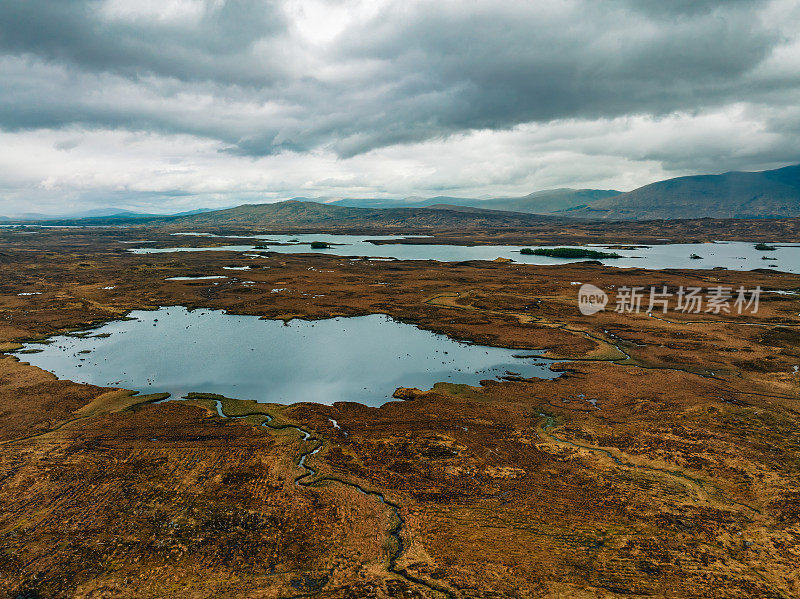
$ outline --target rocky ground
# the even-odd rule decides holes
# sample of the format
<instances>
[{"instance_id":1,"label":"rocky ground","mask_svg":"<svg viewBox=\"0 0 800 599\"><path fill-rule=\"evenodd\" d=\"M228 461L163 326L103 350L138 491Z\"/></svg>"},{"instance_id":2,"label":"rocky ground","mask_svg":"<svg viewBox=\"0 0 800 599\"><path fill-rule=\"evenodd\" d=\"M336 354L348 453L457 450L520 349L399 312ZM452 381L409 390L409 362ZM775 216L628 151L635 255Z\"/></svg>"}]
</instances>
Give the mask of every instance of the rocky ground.
<instances>
[{"instance_id":1,"label":"rocky ground","mask_svg":"<svg viewBox=\"0 0 800 599\"><path fill-rule=\"evenodd\" d=\"M355 403L270 405L221 398L222 418L213 398L155 403L156 398L62 381L9 355L0 360L0 592L13 597L732 597L794 597L800 595L800 372L800 295L764 293L758 314L603 313L583 317L576 307L577 283L590 282L610 292L624 285L761 287L770 290L800 290L800 275L761 271L649 271L592 265L538 266L485 262L446 263L354 260L317 254L264 254L256 259L226 252L132 255L120 241L143 239L174 243L156 230L0 232L0 349L13 349L19 342L120 317L130 310L177 304L282 319L383 313L461 339L523 349L547 349L563 375L553 380L486 381L481 387L441 384L430 390L400 390L403 400L372 409ZM230 276L224 282L163 280L197 274ZM246 266L248 271L222 271L223 266Z\"/></svg>"}]
</instances>

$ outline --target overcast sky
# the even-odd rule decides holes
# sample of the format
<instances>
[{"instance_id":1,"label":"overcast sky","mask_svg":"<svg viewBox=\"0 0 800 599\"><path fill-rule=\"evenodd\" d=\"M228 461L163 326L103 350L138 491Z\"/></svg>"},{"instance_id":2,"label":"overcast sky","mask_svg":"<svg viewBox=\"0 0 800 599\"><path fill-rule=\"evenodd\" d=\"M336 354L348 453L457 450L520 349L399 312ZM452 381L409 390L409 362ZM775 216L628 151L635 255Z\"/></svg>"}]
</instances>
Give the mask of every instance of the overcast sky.
<instances>
[{"instance_id":1,"label":"overcast sky","mask_svg":"<svg viewBox=\"0 0 800 599\"><path fill-rule=\"evenodd\" d=\"M305 197L502 196L555 187L631 189L658 179L687 174L773 168L800 161L800 2L743 0L505 0L364 0L0 0L0 215L27 211L60 212L111 205L159 212Z\"/></svg>"}]
</instances>

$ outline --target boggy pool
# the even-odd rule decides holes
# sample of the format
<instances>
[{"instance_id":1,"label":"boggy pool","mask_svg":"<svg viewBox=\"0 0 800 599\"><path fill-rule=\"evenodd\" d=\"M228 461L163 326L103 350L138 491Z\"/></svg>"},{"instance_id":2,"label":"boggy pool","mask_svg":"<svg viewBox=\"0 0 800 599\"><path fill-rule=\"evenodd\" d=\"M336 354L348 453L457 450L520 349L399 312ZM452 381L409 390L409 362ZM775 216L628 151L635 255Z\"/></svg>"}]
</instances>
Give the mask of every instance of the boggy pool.
<instances>
[{"instance_id":1,"label":"boggy pool","mask_svg":"<svg viewBox=\"0 0 800 599\"><path fill-rule=\"evenodd\" d=\"M473 260L493 260L499 257L508 258L520 263L544 265L576 262L582 259L520 254L521 246L495 245L463 246L457 245L424 244L418 245L395 243L380 245L373 244L368 240L402 241L402 236L379 236L375 237L328 234L305 234L301 235L256 235L239 237L258 241L252 244L211 247L179 247L165 248L139 247L128 250L138 254L197 251L226 251L249 252L264 249L280 253L301 253L314 252L346 256L366 256L407 260L433 260L445 262ZM607 266L627 268L664 269L670 268L699 269L725 268L732 270L751 270L759 268L769 268L785 272L800 272L800 244L792 243L768 244L775 249L768 251L757 251L753 242L716 242L701 244L669 243L650 246L621 246L593 244L557 246L596 250L619 254L619 258L605 258L600 261ZM331 244L327 249L310 249L311 241L320 241ZM177 233L173 235L190 235L200 237L217 237L207 233Z\"/></svg>"},{"instance_id":2,"label":"boggy pool","mask_svg":"<svg viewBox=\"0 0 800 599\"><path fill-rule=\"evenodd\" d=\"M120 387L149 393L169 392L174 400L192 392L218 393L230 397L285 404L305 401L328 404L338 401L352 401L376 407L390 400L393 392L399 386L429 389L437 382L476 384L482 379L505 377L509 373L524 377L554 378L559 374L548 369L551 360L541 359L535 352L467 344L379 315L310 321L294 320L287 323L205 309L192 310L175 306L151 311L133 311L126 320L114 321L88 331L48 338L45 343L27 343L18 357L65 379L102 386Z\"/></svg>"}]
</instances>

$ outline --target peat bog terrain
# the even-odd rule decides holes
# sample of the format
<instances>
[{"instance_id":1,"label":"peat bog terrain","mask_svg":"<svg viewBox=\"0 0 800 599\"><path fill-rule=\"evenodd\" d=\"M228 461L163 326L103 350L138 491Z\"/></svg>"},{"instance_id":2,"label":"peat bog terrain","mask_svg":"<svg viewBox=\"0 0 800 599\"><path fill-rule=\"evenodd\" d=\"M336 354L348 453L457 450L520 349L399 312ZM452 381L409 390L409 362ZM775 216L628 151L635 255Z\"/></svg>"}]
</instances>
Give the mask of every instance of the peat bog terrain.
<instances>
[{"instance_id":1,"label":"peat bog terrain","mask_svg":"<svg viewBox=\"0 0 800 599\"><path fill-rule=\"evenodd\" d=\"M132 253L131 247L209 247L238 244L234 235L325 233L424 235L401 243L542 245L696 243L700 255L709 241L800 242L798 219L703 221L606 223L542 221L538 226L466 230L442 226L419 230L326 226L261 230L235 226L198 229L221 237L172 235L187 228L149 225L88 228L11 228L0 230L0 544L0 593L12 597L493 597L797 597L800 592L800 276L769 265L754 270L613 268L591 261L538 265L504 261L377 260L329 252L223 251ZM309 401L306 393L278 402L197 387L177 398L154 385L100 386L63 379L33 365L53 334L113 343L102 328L140 311L166 308L247 316L291 324L377 315L458 341L511 350L547 365L547 378L507 370L476 383L399 384L387 371L394 402ZM763 289L756 313L617 312L610 308L587 317L578 310L578 289L588 282L612 295L622 287ZM195 340L211 357L232 352L219 336L200 331ZM153 320L148 338L154 352L170 351L169 328ZM321 341L307 351L318 363L337 357L341 348ZM182 377L203 380L203 369L184 362ZM336 343L359 344L354 334Z\"/></svg>"}]
</instances>

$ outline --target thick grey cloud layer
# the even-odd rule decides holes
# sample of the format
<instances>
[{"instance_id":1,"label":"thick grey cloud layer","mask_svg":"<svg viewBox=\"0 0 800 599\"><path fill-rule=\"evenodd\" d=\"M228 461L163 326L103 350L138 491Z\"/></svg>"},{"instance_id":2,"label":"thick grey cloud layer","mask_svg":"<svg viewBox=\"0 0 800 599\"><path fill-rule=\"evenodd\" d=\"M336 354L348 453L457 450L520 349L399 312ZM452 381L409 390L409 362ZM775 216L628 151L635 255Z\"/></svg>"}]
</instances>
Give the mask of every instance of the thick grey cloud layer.
<instances>
[{"instance_id":1,"label":"thick grey cloud layer","mask_svg":"<svg viewBox=\"0 0 800 599\"><path fill-rule=\"evenodd\" d=\"M41 132L145 132L162 137L181 136L216 144L215 151L232 157L313 156L328 154L333 161L392 151L397 145L455 143L477 132L512 131L520 127L563 130L565 122L576 124L562 140L579 153L592 156L596 128L615 121L624 130L634 119L669 122L692 117L706 123L710 114L735 114L760 140L760 151L710 142L696 152L674 139L658 146L632 135L629 148L615 150L616 159L658 162L663 171L757 167L800 159L789 132L800 122L795 110L800 96L800 11L792 0L675 1L639 0L565 0L554 2L293 0L25 0L0 4L0 130L12 135ZM537 152L540 146L527 146L520 151ZM540 142L558 146L558 138Z\"/></svg>"}]
</instances>

